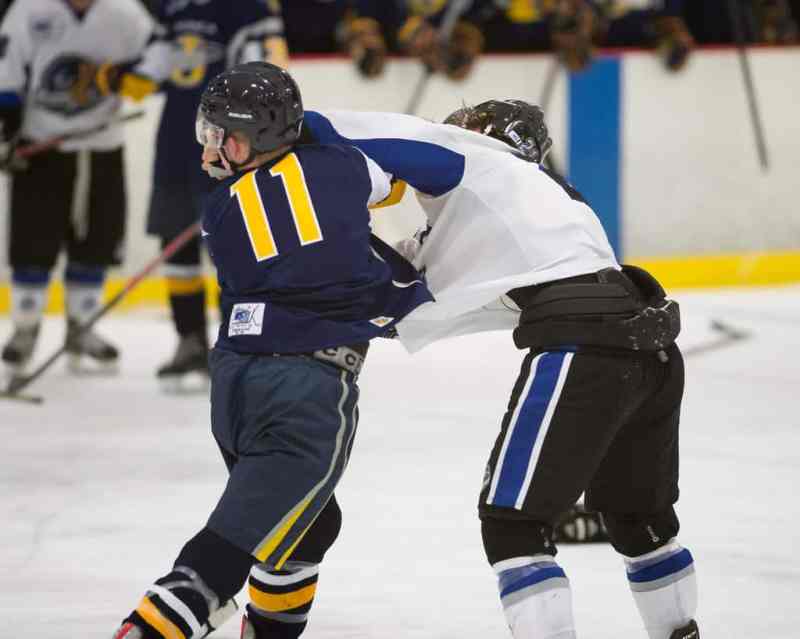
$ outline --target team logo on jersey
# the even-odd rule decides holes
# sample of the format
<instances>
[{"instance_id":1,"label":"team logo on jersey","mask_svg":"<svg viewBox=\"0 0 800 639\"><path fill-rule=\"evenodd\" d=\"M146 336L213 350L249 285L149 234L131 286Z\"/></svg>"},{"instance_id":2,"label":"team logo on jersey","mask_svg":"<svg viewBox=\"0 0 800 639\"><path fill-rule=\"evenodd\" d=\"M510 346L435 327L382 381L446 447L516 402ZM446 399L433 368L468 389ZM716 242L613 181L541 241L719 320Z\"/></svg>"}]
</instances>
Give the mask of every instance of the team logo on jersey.
<instances>
[{"instance_id":1,"label":"team logo on jersey","mask_svg":"<svg viewBox=\"0 0 800 639\"><path fill-rule=\"evenodd\" d=\"M245 335L261 335L263 327L263 320L265 309L265 303L240 303L233 306L231 313L229 322L228 335L229 337Z\"/></svg>"},{"instance_id":2,"label":"team logo on jersey","mask_svg":"<svg viewBox=\"0 0 800 639\"><path fill-rule=\"evenodd\" d=\"M28 23L31 40L35 42L39 42L47 40L56 40L62 35L65 29L65 23L59 16L43 14L45 15L32 15L29 19Z\"/></svg>"},{"instance_id":3,"label":"team logo on jersey","mask_svg":"<svg viewBox=\"0 0 800 639\"><path fill-rule=\"evenodd\" d=\"M96 65L79 55L73 54L66 54L56 58L49 63L42 73L36 93L36 103L46 109L69 116L92 109L105 99L96 86L95 81Z\"/></svg>"},{"instance_id":4,"label":"team logo on jersey","mask_svg":"<svg viewBox=\"0 0 800 639\"><path fill-rule=\"evenodd\" d=\"M225 57L224 47L218 43L206 40L195 34L182 34L177 39L179 53L176 59L175 68L171 76L171 81L177 86L185 88L195 87L203 83L206 77L208 66L217 63Z\"/></svg>"},{"instance_id":5,"label":"team logo on jersey","mask_svg":"<svg viewBox=\"0 0 800 639\"><path fill-rule=\"evenodd\" d=\"M369 319L370 323L380 328L384 327L391 323L394 319L393 317L379 316L381 317L374 318L370 320Z\"/></svg>"}]
</instances>

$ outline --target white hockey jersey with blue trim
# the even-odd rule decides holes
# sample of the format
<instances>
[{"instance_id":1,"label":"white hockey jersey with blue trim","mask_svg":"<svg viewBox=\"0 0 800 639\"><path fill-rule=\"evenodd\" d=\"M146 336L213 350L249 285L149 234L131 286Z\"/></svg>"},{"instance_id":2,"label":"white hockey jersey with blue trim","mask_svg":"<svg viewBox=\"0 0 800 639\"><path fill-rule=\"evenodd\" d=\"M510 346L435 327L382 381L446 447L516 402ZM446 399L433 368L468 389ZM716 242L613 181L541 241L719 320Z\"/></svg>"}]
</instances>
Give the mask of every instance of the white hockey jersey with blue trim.
<instances>
[{"instance_id":1,"label":"white hockey jersey with blue trim","mask_svg":"<svg viewBox=\"0 0 800 639\"><path fill-rule=\"evenodd\" d=\"M414 187L431 229L412 263L424 272L436 301L419 307L398 325L398 333L405 346L412 352L440 338L488 330L511 329L517 325L519 312L503 295L511 289L619 267L603 227L592 209L575 194L533 163L518 158L506 144L473 132L402 114L339 112L307 113L306 124L316 141L353 144L374 160L386 173Z\"/></svg>"},{"instance_id":2,"label":"white hockey jersey with blue trim","mask_svg":"<svg viewBox=\"0 0 800 639\"><path fill-rule=\"evenodd\" d=\"M0 26L0 101L16 96L24 106L24 116L21 134L24 139L38 141L97 128L112 119L121 106L121 99L115 95L102 95L87 74L94 75L94 66L107 62L118 63L136 59L142 54L154 27L152 19L138 0L97 0L82 14L75 11L68 2L53 0L15 0ZM60 148L66 151L81 149L110 149L122 145L123 135L120 126L114 126L93 135L63 143ZM86 82L86 90L78 90Z\"/></svg>"}]
</instances>

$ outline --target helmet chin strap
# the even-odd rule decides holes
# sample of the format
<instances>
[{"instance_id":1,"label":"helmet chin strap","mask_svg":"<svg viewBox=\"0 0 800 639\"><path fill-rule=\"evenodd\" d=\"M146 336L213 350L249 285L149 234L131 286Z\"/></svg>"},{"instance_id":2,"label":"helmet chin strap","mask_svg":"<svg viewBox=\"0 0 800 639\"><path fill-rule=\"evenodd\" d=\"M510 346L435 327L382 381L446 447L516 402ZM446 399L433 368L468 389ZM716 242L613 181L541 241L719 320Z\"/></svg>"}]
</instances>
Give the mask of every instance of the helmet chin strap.
<instances>
[{"instance_id":1,"label":"helmet chin strap","mask_svg":"<svg viewBox=\"0 0 800 639\"><path fill-rule=\"evenodd\" d=\"M224 146L217 150L219 157L219 162L212 163L208 174L215 179L223 179L231 176L238 172L242 171L244 167L251 163L259 153L251 148L249 155L243 162L237 163L231 160L227 155Z\"/></svg>"}]
</instances>

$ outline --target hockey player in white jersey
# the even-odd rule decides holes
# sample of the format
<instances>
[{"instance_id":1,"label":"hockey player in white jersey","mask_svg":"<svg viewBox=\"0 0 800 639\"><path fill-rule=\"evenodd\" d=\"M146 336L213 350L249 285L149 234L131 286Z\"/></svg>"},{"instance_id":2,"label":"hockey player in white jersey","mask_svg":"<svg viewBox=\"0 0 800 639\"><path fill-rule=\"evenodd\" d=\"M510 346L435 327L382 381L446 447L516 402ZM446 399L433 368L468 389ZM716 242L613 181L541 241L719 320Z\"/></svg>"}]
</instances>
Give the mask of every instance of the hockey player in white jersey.
<instances>
[{"instance_id":1,"label":"hockey player in white jersey","mask_svg":"<svg viewBox=\"0 0 800 639\"><path fill-rule=\"evenodd\" d=\"M67 318L67 347L73 364L89 359L108 367L116 363L118 350L93 332L76 333L75 328L89 318L99 305L106 268L120 263L126 208L121 130L116 125L91 135L79 136L21 162L14 152L18 145L81 133L111 122L121 105L117 96L104 95L94 82L95 69L102 60L128 60L140 56L152 32L152 20L137 0L16 0L3 20L0 35L0 163L12 172L10 207L10 261L12 269L12 317L15 331L3 349L2 360L16 371L30 360L37 338L52 269L61 250L66 248L67 258L65 273Z\"/></svg>"},{"instance_id":2,"label":"hockey player in white jersey","mask_svg":"<svg viewBox=\"0 0 800 639\"><path fill-rule=\"evenodd\" d=\"M699 639L695 615L697 599L693 557L676 539L679 527L673 506L678 496L678 425L683 386L683 361L675 340L680 328L678 308L649 273L634 267L620 267L596 215L571 184L539 165L550 144L540 109L519 101L491 101L452 113L445 126L402 115L343 112L306 113L306 139L355 145L377 162L385 172L415 188L429 227L405 247L406 254L425 275L436 301L422 306L397 326L400 339L412 352L440 338L495 329L513 329L515 345L527 352L485 474L479 505L485 553L497 576L500 598L514 639L571 639L576 637L569 580L556 561L551 529L584 491L590 507L602 513L614 548L622 555L632 593L650 639Z\"/></svg>"}]
</instances>

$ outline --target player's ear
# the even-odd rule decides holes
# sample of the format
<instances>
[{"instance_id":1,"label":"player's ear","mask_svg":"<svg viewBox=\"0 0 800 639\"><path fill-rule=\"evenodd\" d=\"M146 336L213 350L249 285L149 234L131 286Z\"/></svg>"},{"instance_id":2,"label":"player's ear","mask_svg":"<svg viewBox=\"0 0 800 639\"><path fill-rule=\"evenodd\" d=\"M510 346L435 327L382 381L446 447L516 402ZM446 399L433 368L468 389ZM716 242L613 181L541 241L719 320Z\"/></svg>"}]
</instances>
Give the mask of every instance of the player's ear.
<instances>
[{"instance_id":1,"label":"player's ear","mask_svg":"<svg viewBox=\"0 0 800 639\"><path fill-rule=\"evenodd\" d=\"M235 133L228 136L225 142L224 147L227 158L235 164L242 164L248 159L250 152L250 144L248 139L244 136Z\"/></svg>"}]
</instances>

